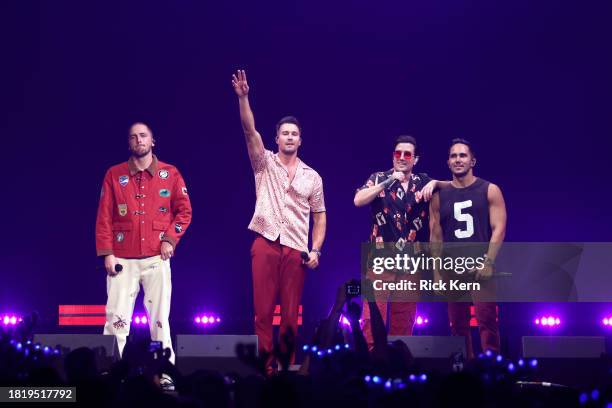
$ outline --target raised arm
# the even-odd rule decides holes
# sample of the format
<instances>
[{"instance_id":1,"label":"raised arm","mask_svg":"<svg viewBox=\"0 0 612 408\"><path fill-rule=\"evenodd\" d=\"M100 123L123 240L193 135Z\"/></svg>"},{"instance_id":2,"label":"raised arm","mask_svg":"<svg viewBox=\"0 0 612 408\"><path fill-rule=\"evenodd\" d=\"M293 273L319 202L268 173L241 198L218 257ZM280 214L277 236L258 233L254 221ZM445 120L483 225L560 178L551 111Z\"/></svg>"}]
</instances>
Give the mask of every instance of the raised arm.
<instances>
[{"instance_id":1,"label":"raised arm","mask_svg":"<svg viewBox=\"0 0 612 408\"><path fill-rule=\"evenodd\" d=\"M421 189L421 193L423 198L425 201L429 201L432 197L435 190L448 186L451 182L449 181L431 180Z\"/></svg>"},{"instance_id":2,"label":"raised arm","mask_svg":"<svg viewBox=\"0 0 612 408\"><path fill-rule=\"evenodd\" d=\"M238 97L241 122L246 141L247 147L251 160L260 157L264 154L264 146L261 136L255 127L255 122L253 113L250 107L248 96L249 88L246 76L246 72L243 70L238 70L232 77L232 84L235 92Z\"/></svg>"},{"instance_id":3,"label":"raised arm","mask_svg":"<svg viewBox=\"0 0 612 408\"><path fill-rule=\"evenodd\" d=\"M368 185L364 186L357 191L354 197L354 205L357 207L361 207L370 204L380 193L382 191L389 186L396 180L403 182L405 177L403 173L396 171L388 178L384 181L380 183L372 185Z\"/></svg>"}]
</instances>

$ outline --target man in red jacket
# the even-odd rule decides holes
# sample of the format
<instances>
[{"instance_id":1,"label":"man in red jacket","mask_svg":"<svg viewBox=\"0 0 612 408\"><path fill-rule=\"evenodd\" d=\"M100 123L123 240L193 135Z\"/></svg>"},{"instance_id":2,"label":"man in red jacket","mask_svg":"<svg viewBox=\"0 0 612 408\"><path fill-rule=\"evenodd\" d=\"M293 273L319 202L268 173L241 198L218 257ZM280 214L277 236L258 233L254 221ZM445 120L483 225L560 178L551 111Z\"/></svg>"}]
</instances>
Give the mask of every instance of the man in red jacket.
<instances>
[{"instance_id":1,"label":"man in red jacket","mask_svg":"<svg viewBox=\"0 0 612 408\"><path fill-rule=\"evenodd\" d=\"M135 302L141 282L145 292L144 303L148 316L152 341L161 341L164 348L171 348L170 362L174 362L169 325L169 315L171 295L171 280L170 259L174 254L176 246L191 222L192 210L184 180L176 167L160 161L152 153L152 147L156 144L151 131L145 123L135 123L130 129L128 142L131 155L128 161L111 167L106 173L103 183L97 215L96 230L96 250L98 256L104 256L104 262L107 273L107 289L106 322L103 333L116 335L120 354L122 353L130 327ZM119 263L123 268L116 268Z\"/></svg>"}]
</instances>

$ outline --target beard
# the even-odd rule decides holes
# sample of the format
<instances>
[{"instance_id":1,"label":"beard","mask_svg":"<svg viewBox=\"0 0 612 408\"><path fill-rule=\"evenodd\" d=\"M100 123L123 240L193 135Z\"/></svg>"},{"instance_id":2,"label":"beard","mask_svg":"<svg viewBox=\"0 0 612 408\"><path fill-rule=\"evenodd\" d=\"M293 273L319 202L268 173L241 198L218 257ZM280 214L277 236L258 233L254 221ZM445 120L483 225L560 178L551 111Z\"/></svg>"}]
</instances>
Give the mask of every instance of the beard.
<instances>
[{"instance_id":1,"label":"beard","mask_svg":"<svg viewBox=\"0 0 612 408\"><path fill-rule=\"evenodd\" d=\"M137 147L133 149L131 149L131 152L134 157L139 158L146 156L150 153L151 153L151 148L150 146L147 148Z\"/></svg>"},{"instance_id":2,"label":"beard","mask_svg":"<svg viewBox=\"0 0 612 408\"><path fill-rule=\"evenodd\" d=\"M293 147L287 147L278 149L284 154L289 155L297 153L298 147L296 146L291 146Z\"/></svg>"}]
</instances>

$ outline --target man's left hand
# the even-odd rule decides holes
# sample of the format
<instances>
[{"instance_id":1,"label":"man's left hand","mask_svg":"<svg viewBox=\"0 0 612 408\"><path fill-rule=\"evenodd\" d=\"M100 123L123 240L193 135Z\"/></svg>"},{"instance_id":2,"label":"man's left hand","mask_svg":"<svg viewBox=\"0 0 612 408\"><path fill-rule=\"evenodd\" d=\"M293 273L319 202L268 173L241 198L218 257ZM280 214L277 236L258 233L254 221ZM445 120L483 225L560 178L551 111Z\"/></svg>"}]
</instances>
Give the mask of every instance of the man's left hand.
<instances>
[{"instance_id":1,"label":"man's left hand","mask_svg":"<svg viewBox=\"0 0 612 408\"><path fill-rule=\"evenodd\" d=\"M164 240L161 244L161 259L163 260L167 260L171 258L174 254L174 249L172 245L168 242Z\"/></svg>"},{"instance_id":2,"label":"man's left hand","mask_svg":"<svg viewBox=\"0 0 612 408\"><path fill-rule=\"evenodd\" d=\"M433 194L433 193L437 186L437 180L431 180L422 188L420 192L421 192L423 198L426 202L430 200Z\"/></svg>"},{"instance_id":3,"label":"man's left hand","mask_svg":"<svg viewBox=\"0 0 612 408\"><path fill-rule=\"evenodd\" d=\"M311 251L309 254L309 258L308 262L305 262L305 264L308 268L313 269L317 268L317 267L319 264L319 255L315 252Z\"/></svg>"}]
</instances>

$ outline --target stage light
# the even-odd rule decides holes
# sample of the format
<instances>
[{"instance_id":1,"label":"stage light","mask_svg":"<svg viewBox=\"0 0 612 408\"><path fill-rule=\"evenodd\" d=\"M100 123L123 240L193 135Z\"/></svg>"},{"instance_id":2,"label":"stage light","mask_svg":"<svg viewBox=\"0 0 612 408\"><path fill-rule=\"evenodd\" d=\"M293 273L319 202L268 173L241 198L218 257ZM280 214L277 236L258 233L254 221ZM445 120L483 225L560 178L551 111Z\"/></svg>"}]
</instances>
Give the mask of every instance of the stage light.
<instances>
[{"instance_id":1,"label":"stage light","mask_svg":"<svg viewBox=\"0 0 612 408\"><path fill-rule=\"evenodd\" d=\"M560 326L561 324L561 319L557 316L551 316L553 315L545 316L545 315L535 319L535 324L544 327L551 327L549 328Z\"/></svg>"},{"instance_id":2,"label":"stage light","mask_svg":"<svg viewBox=\"0 0 612 408\"><path fill-rule=\"evenodd\" d=\"M508 371L510 372L514 372L515 368L515 365L513 363L509 363L508 366Z\"/></svg>"},{"instance_id":3,"label":"stage light","mask_svg":"<svg viewBox=\"0 0 612 408\"><path fill-rule=\"evenodd\" d=\"M538 361L536 359L532 359L529 364L530 364L531 367L534 368L538 365Z\"/></svg>"},{"instance_id":4,"label":"stage light","mask_svg":"<svg viewBox=\"0 0 612 408\"><path fill-rule=\"evenodd\" d=\"M380 377L378 376L374 376L372 379L372 380L375 384L379 384L381 381Z\"/></svg>"},{"instance_id":5,"label":"stage light","mask_svg":"<svg viewBox=\"0 0 612 408\"><path fill-rule=\"evenodd\" d=\"M4 315L2 322L5 326L10 325L15 325L16 323L16 317L13 315Z\"/></svg>"},{"instance_id":6,"label":"stage light","mask_svg":"<svg viewBox=\"0 0 612 408\"><path fill-rule=\"evenodd\" d=\"M345 326L345 328L350 330L351 326L350 320L345 316L342 314L341 313L339 320L339 322L341 326ZM363 319L359 319L359 322L362 327L363 327Z\"/></svg>"},{"instance_id":7,"label":"stage light","mask_svg":"<svg viewBox=\"0 0 612 408\"><path fill-rule=\"evenodd\" d=\"M428 324L429 322L428 318L424 316L417 316L416 321L416 325L418 326L422 326Z\"/></svg>"},{"instance_id":8,"label":"stage light","mask_svg":"<svg viewBox=\"0 0 612 408\"><path fill-rule=\"evenodd\" d=\"M416 381L416 375L414 374L410 374L409 377L409 381L413 382Z\"/></svg>"},{"instance_id":9,"label":"stage light","mask_svg":"<svg viewBox=\"0 0 612 408\"><path fill-rule=\"evenodd\" d=\"M146 316L147 315L143 315L139 314L133 317L133 322L138 326L142 326L147 325L148 320Z\"/></svg>"},{"instance_id":10,"label":"stage light","mask_svg":"<svg viewBox=\"0 0 612 408\"><path fill-rule=\"evenodd\" d=\"M612 316L609 316L602 319L602 321L603 325L607 327L605 328L612 328Z\"/></svg>"},{"instance_id":11,"label":"stage light","mask_svg":"<svg viewBox=\"0 0 612 408\"><path fill-rule=\"evenodd\" d=\"M365 382L370 382L371 380L371 376L367 375L364 377Z\"/></svg>"},{"instance_id":12,"label":"stage light","mask_svg":"<svg viewBox=\"0 0 612 408\"><path fill-rule=\"evenodd\" d=\"M387 389L391 389L392 385L391 381L389 380L388 379L385 383L385 388Z\"/></svg>"},{"instance_id":13,"label":"stage light","mask_svg":"<svg viewBox=\"0 0 612 408\"><path fill-rule=\"evenodd\" d=\"M14 326L18 323L24 321L21 317L11 313L7 314L4 314L1 318L2 324L6 326L10 325Z\"/></svg>"},{"instance_id":14,"label":"stage light","mask_svg":"<svg viewBox=\"0 0 612 408\"><path fill-rule=\"evenodd\" d=\"M420 381L423 382L427 381L427 375L425 374L421 374L421 376L419 378Z\"/></svg>"},{"instance_id":15,"label":"stage light","mask_svg":"<svg viewBox=\"0 0 612 408\"><path fill-rule=\"evenodd\" d=\"M207 326L217 324L215 323L220 323L221 321L220 317L213 313L199 313L194 319L194 320L197 325Z\"/></svg>"}]
</instances>

